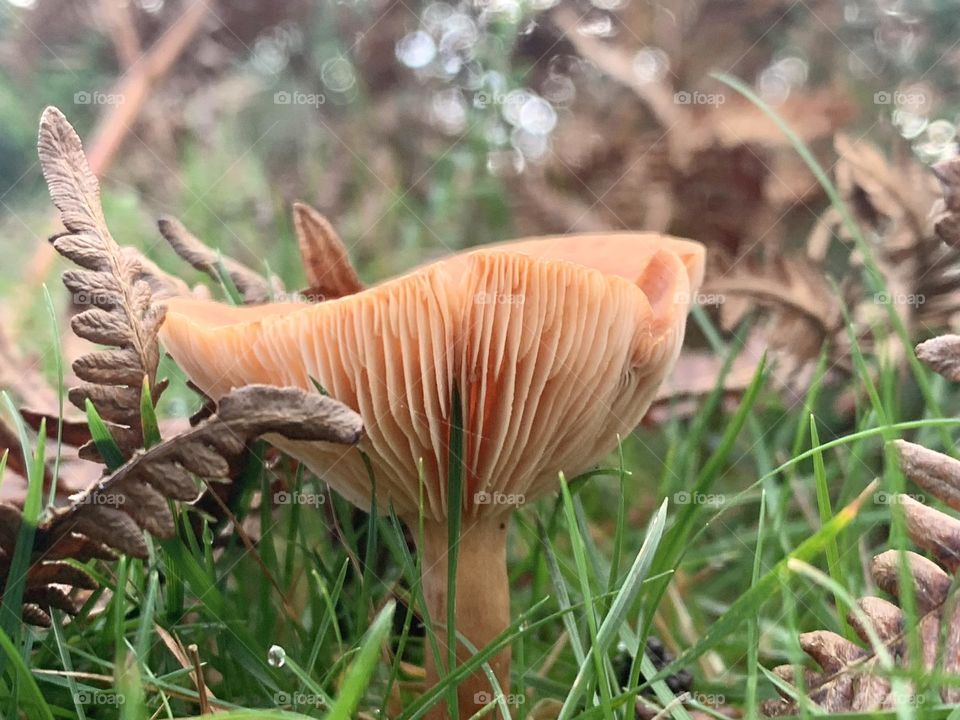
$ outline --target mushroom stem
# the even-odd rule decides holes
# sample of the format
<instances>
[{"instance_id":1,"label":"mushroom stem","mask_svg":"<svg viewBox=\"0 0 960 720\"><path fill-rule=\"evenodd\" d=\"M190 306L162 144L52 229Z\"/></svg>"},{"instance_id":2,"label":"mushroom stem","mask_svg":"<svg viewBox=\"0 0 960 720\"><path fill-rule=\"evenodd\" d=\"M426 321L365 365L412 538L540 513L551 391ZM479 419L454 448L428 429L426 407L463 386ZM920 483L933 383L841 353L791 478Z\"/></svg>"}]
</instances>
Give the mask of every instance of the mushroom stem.
<instances>
[{"instance_id":1,"label":"mushroom stem","mask_svg":"<svg viewBox=\"0 0 960 720\"><path fill-rule=\"evenodd\" d=\"M510 624L509 592L506 561L507 516L491 518L464 520L457 549L457 571L455 616L457 631L479 650L486 646ZM446 667L447 639L446 623L448 562L448 532L446 523L430 523L425 526L421 551L423 556L422 581L427 608L440 650L439 666ZM469 717L489 702L494 691L481 669L458 684L458 709L460 717ZM510 673L510 649L506 648L490 658L489 663L504 694L509 693ZM439 677L436 659L429 644L425 651L428 687L435 684ZM446 704L439 703L428 717L433 720L447 717ZM460 644L457 651L457 662L461 663L472 655L467 648Z\"/></svg>"}]
</instances>

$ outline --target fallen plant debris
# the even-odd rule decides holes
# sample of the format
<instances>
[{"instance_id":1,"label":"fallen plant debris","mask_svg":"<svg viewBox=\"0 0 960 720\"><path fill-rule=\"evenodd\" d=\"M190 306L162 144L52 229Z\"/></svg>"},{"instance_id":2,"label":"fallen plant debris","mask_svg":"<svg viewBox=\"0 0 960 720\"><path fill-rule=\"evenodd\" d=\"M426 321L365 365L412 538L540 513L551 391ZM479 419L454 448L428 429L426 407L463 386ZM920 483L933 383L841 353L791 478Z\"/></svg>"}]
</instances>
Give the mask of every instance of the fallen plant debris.
<instances>
[{"instance_id":1,"label":"fallen plant debris","mask_svg":"<svg viewBox=\"0 0 960 720\"><path fill-rule=\"evenodd\" d=\"M185 289L116 244L106 226L100 205L99 186L84 157L79 138L59 109L48 108L41 119L38 148L49 191L68 232L52 238L57 251L84 268L64 272L64 282L81 312L73 317L71 328L79 338L116 348L80 356L73 364L74 373L85 383L69 392L70 400L83 410L89 400L109 424L111 439L125 462L79 489L75 478L65 486L76 492L64 506L47 508L34 533L30 568L24 589L24 621L48 626L50 606L73 614L79 609L67 590L95 588L92 576L64 560L114 559L118 552L134 557L147 557L144 531L162 538L172 536L176 526L168 500L195 501L203 488L195 478L225 480L235 476L249 442L264 436L354 445L362 435L361 417L344 405L317 392L252 384L227 394L192 427L146 449L141 411L142 385L153 388L151 402L155 402L166 383L155 379L160 355L157 331L164 318L163 307L154 303L150 283L143 279L144 272L178 295ZM0 506L0 586L5 588L21 522L20 502L26 493L27 451L5 423L0 426L0 450L7 451L10 488ZM65 419L60 472L68 476L72 445L81 445L78 459L101 459L85 422ZM55 435L58 418L46 412L26 411L23 416L37 428L45 424L48 434ZM261 287L246 274L236 271L245 288ZM52 466L44 467L44 487L52 485ZM195 240L187 247L203 256Z\"/></svg>"},{"instance_id":2,"label":"fallen plant debris","mask_svg":"<svg viewBox=\"0 0 960 720\"><path fill-rule=\"evenodd\" d=\"M864 645L859 645L831 631L821 630L799 635L800 648L821 667L819 671L804 669L803 685L805 698L825 712L865 712L895 708L904 703L916 706L921 689L905 680L896 685L892 673L896 668L908 668L917 661L929 675L960 675L960 608L954 588L954 576L960 567L960 519L901 493L889 501L902 509L910 541L933 559L908 550L903 558L911 584L909 590L916 604L920 657L912 656L904 619L901 557L895 549L876 554L870 565L870 574L878 588L894 598L895 602L871 595L858 599L858 608L849 612L847 619ZM960 460L903 439L894 441L904 475L932 497L940 500L954 510L960 510ZM919 358L951 380L958 362L956 336L944 336L928 341L916 349ZM798 703L784 692L784 698L765 702L762 711L769 716L793 715L799 711ZM799 692L794 666L777 666L772 672ZM947 704L960 703L960 688L946 682L940 689L940 698Z\"/></svg>"},{"instance_id":3,"label":"fallen plant debris","mask_svg":"<svg viewBox=\"0 0 960 720\"><path fill-rule=\"evenodd\" d=\"M48 606L74 613L79 609L61 587L92 588L92 576L62 560L114 559L116 551L139 559L148 557L143 531L161 538L172 537L176 525L167 500L194 501L202 490L195 478L230 479L249 443L257 438L278 436L291 441L318 441L348 445L356 444L362 435L362 422L356 413L330 397L297 389L252 385L233 391L220 399L216 413L191 429L150 448L137 451L126 463L74 498L69 506L48 511L37 527L24 600L27 606L23 619L34 624L49 625ZM0 503L0 586L5 585L20 523L20 508Z\"/></svg>"},{"instance_id":4,"label":"fallen plant debris","mask_svg":"<svg viewBox=\"0 0 960 720\"><path fill-rule=\"evenodd\" d=\"M245 303L256 304L269 301L276 292L283 292L283 287L274 276L269 280L236 260L219 254L189 232L177 218L165 217L157 222L161 234L177 254L194 268L207 274L216 282L230 282L237 290Z\"/></svg>"},{"instance_id":5,"label":"fallen plant debris","mask_svg":"<svg viewBox=\"0 0 960 720\"><path fill-rule=\"evenodd\" d=\"M302 294L312 300L334 299L353 294L365 289L353 267L346 248L330 222L319 212L305 203L298 202L293 205L294 224L301 256L307 276L308 288Z\"/></svg>"},{"instance_id":6,"label":"fallen plant debris","mask_svg":"<svg viewBox=\"0 0 960 720\"><path fill-rule=\"evenodd\" d=\"M142 269L137 258L124 253L111 236L102 212L99 185L86 160L78 135L60 111L52 107L44 111L40 122L38 153L51 198L68 232L53 237L51 241L58 252L83 268L65 271L63 283L71 293L72 303L83 310L71 318L71 327L76 335L93 343L116 348L83 355L74 361L73 370L83 383L70 389L68 397L79 409L85 410L88 399L102 418L110 424L111 434L126 458L144 443L140 400L144 385L150 390L152 401L156 402L166 385L156 377L160 354L157 331L165 316L162 307L153 303L151 286L139 277ZM94 459L100 456L94 445L88 443L80 449L82 458Z\"/></svg>"}]
</instances>

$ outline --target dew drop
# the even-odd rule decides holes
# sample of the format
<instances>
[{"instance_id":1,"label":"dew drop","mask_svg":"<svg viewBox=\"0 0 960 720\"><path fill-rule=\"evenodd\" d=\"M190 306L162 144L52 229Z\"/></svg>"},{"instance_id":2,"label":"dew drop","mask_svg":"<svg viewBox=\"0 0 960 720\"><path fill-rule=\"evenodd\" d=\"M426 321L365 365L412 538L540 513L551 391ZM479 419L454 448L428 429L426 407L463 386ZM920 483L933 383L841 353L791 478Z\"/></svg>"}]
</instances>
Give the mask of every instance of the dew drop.
<instances>
[{"instance_id":1,"label":"dew drop","mask_svg":"<svg viewBox=\"0 0 960 720\"><path fill-rule=\"evenodd\" d=\"M950 142L946 144L936 144L928 141L913 143L912 148L922 162L929 164L933 164L951 158L956 157L958 153L958 146L956 142Z\"/></svg>"},{"instance_id":2,"label":"dew drop","mask_svg":"<svg viewBox=\"0 0 960 720\"><path fill-rule=\"evenodd\" d=\"M922 115L905 110L899 109L894 111L892 121L895 127L897 127L902 137L906 139L915 139L927 128L928 119Z\"/></svg>"},{"instance_id":3,"label":"dew drop","mask_svg":"<svg viewBox=\"0 0 960 720\"><path fill-rule=\"evenodd\" d=\"M611 17L605 13L596 13L580 21L577 29L580 34L592 37L610 37L615 34Z\"/></svg>"},{"instance_id":4,"label":"dew drop","mask_svg":"<svg viewBox=\"0 0 960 720\"><path fill-rule=\"evenodd\" d=\"M346 92L352 88L356 83L356 79L353 67L349 60L341 56L329 60L324 63L321 69L321 78L326 86L332 91L341 93Z\"/></svg>"},{"instance_id":5,"label":"dew drop","mask_svg":"<svg viewBox=\"0 0 960 720\"><path fill-rule=\"evenodd\" d=\"M770 104L777 105L785 101L789 96L791 89L791 84L788 78L775 65L765 69L761 74L757 82L757 88L762 98Z\"/></svg>"},{"instance_id":6,"label":"dew drop","mask_svg":"<svg viewBox=\"0 0 960 720\"><path fill-rule=\"evenodd\" d=\"M517 150L522 153L525 158L529 160L539 160L545 156L550 147L549 136L530 132L521 127L517 127L511 132L510 141L512 146Z\"/></svg>"},{"instance_id":7,"label":"dew drop","mask_svg":"<svg viewBox=\"0 0 960 720\"><path fill-rule=\"evenodd\" d=\"M424 67L430 63L436 55L436 46L432 37L427 33L421 30L417 30L404 36L397 44L395 49L396 55L400 62L409 67L415 69Z\"/></svg>"},{"instance_id":8,"label":"dew drop","mask_svg":"<svg viewBox=\"0 0 960 720\"><path fill-rule=\"evenodd\" d=\"M443 23L443 31L439 43L439 49L442 54L450 54L459 53L466 57L473 57L479 38L479 32L475 23L467 14L457 12L450 15Z\"/></svg>"},{"instance_id":9,"label":"dew drop","mask_svg":"<svg viewBox=\"0 0 960 720\"><path fill-rule=\"evenodd\" d=\"M557 118L556 112L551 104L543 98L533 95L526 100L520 109L519 120L519 126L524 130L535 135L547 135L556 127Z\"/></svg>"},{"instance_id":10,"label":"dew drop","mask_svg":"<svg viewBox=\"0 0 960 720\"><path fill-rule=\"evenodd\" d=\"M526 102L535 96L529 91L525 89L515 89L506 94L503 98L501 110L504 119L513 126L519 126L521 122L521 111Z\"/></svg>"},{"instance_id":11,"label":"dew drop","mask_svg":"<svg viewBox=\"0 0 960 720\"><path fill-rule=\"evenodd\" d=\"M957 132L956 128L953 124L946 120L936 120L928 125L926 129L927 141L933 145L946 146L955 139Z\"/></svg>"},{"instance_id":12,"label":"dew drop","mask_svg":"<svg viewBox=\"0 0 960 720\"><path fill-rule=\"evenodd\" d=\"M525 167L525 161L523 155L518 151L514 149L501 150L491 151L487 156L487 170L493 175L504 177L515 176L521 174Z\"/></svg>"},{"instance_id":13,"label":"dew drop","mask_svg":"<svg viewBox=\"0 0 960 720\"><path fill-rule=\"evenodd\" d=\"M431 116L435 124L443 131L452 135L462 132L467 123L467 107L459 88L450 88L434 94L431 103Z\"/></svg>"},{"instance_id":14,"label":"dew drop","mask_svg":"<svg viewBox=\"0 0 960 720\"><path fill-rule=\"evenodd\" d=\"M431 34L438 35L442 33L447 19L455 13L454 9L451 5L441 2L436 2L427 6L422 13L421 20L424 29Z\"/></svg>"},{"instance_id":15,"label":"dew drop","mask_svg":"<svg viewBox=\"0 0 960 720\"><path fill-rule=\"evenodd\" d=\"M555 105L566 105L573 101L576 94L576 86L572 79L568 76L556 73L551 73L543 82L540 89L545 98Z\"/></svg>"},{"instance_id":16,"label":"dew drop","mask_svg":"<svg viewBox=\"0 0 960 720\"><path fill-rule=\"evenodd\" d=\"M268 664L272 667L280 668L284 666L286 661L286 653L283 647L275 644L268 649Z\"/></svg>"},{"instance_id":17,"label":"dew drop","mask_svg":"<svg viewBox=\"0 0 960 720\"><path fill-rule=\"evenodd\" d=\"M278 74L286 65L288 61L288 54L285 42L270 33L257 38L252 55L252 60L255 67L266 74L273 75Z\"/></svg>"},{"instance_id":18,"label":"dew drop","mask_svg":"<svg viewBox=\"0 0 960 720\"><path fill-rule=\"evenodd\" d=\"M632 71L637 81L642 84L652 83L661 80L669 70L670 65L668 55L662 49L653 47L645 47L636 53L632 62Z\"/></svg>"},{"instance_id":19,"label":"dew drop","mask_svg":"<svg viewBox=\"0 0 960 720\"><path fill-rule=\"evenodd\" d=\"M626 0L591 0L591 4L598 8L610 11L619 9L626 5Z\"/></svg>"}]
</instances>

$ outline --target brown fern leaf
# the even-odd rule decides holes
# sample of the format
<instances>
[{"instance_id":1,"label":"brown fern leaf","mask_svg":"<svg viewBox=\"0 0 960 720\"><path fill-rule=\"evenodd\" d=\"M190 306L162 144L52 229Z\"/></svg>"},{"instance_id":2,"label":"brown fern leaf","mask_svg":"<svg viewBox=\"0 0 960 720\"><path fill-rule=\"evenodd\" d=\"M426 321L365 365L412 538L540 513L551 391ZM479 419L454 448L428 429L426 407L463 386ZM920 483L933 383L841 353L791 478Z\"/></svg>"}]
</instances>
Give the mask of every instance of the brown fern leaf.
<instances>
[{"instance_id":1,"label":"brown fern leaf","mask_svg":"<svg viewBox=\"0 0 960 720\"><path fill-rule=\"evenodd\" d=\"M157 222L161 234L180 257L196 269L207 274L216 281L221 281L221 265L247 304L257 304L270 301L276 293L283 292L283 286L276 277L266 278L234 259L220 255L196 237L178 220L172 217L164 217Z\"/></svg>"},{"instance_id":2,"label":"brown fern leaf","mask_svg":"<svg viewBox=\"0 0 960 720\"><path fill-rule=\"evenodd\" d=\"M935 371L951 381L960 381L960 336L951 334L938 336L919 344L916 348L917 357Z\"/></svg>"},{"instance_id":3,"label":"brown fern leaf","mask_svg":"<svg viewBox=\"0 0 960 720\"><path fill-rule=\"evenodd\" d=\"M309 286L303 295L312 300L334 299L356 293L364 288L350 260L347 249L331 224L321 213L305 203L297 202L293 205L294 225L302 259Z\"/></svg>"},{"instance_id":4,"label":"brown fern leaf","mask_svg":"<svg viewBox=\"0 0 960 720\"><path fill-rule=\"evenodd\" d=\"M799 637L801 649L821 667L820 671L804 670L804 682L808 698L826 712L862 712L890 709L903 699L897 693L913 695L913 687L894 687L881 665L870 637L872 629L897 667L909 667L912 663L903 624L903 613L897 604L878 597L863 597L858 602L859 613L851 611L847 619L863 642L861 646L827 630L804 633ZM922 665L928 672L960 673L960 606L951 595L952 576L960 566L960 520L906 495L898 495L892 501L902 507L909 536L913 543L930 557L908 551L905 556L918 613ZM953 508L960 509L960 460L899 439L894 444L899 453L901 469L919 487ZM900 558L897 551L889 550L874 557L869 571L878 588L897 600L901 597L900 576ZM787 698L764 703L763 712L770 716L792 715L797 712L796 702ZM939 691L945 703L960 703L960 688L946 685ZM774 669L776 675L789 684L797 685L793 666L781 666Z\"/></svg>"},{"instance_id":5,"label":"brown fern leaf","mask_svg":"<svg viewBox=\"0 0 960 720\"><path fill-rule=\"evenodd\" d=\"M148 382L156 399L163 390L163 383L157 384L156 375L160 355L157 332L164 315L162 308L153 304L150 285L139 278L142 268L137 258L123 252L111 236L102 212L99 185L84 156L79 136L58 109L49 106L43 113L40 124L38 146L40 161L52 201L58 209L67 232L53 237L52 242L57 251L84 269L65 271L62 281L72 294L73 304L85 309L72 318L71 327L78 337L116 349L85 355L74 362L74 372L85 383L70 390L68 396L77 407L84 410L86 400L90 400L104 419L113 425L114 437L127 456L142 445L142 428L139 412L142 383ZM97 456L88 444L83 455L92 459Z\"/></svg>"},{"instance_id":6,"label":"brown fern leaf","mask_svg":"<svg viewBox=\"0 0 960 720\"><path fill-rule=\"evenodd\" d=\"M960 308L960 279L955 272L960 258L960 247L944 241L958 221L953 215L957 205L957 161L944 161L930 172L916 160L907 156L889 159L876 147L863 140L854 141L843 135L838 135L834 142L839 156L836 172L838 186L862 229L881 238L874 249L874 258L896 309L909 329L950 327ZM860 304L854 316L857 325L866 328L887 314L875 301ZM944 209L937 220L931 221L931 210ZM846 229L839 222L835 229L846 236ZM863 260L855 253L853 260L858 263ZM939 189L934 178L941 180Z\"/></svg>"},{"instance_id":7,"label":"brown fern leaf","mask_svg":"<svg viewBox=\"0 0 960 720\"><path fill-rule=\"evenodd\" d=\"M140 558L148 557L143 532L159 537L171 537L176 527L167 500L193 501L201 492L196 478L229 479L250 442L265 435L278 435L290 440L331 442L349 445L358 442L364 429L359 415L331 397L292 388L252 385L235 390L221 399L216 413L187 431L146 450L139 450L121 467L72 499L68 507L47 511L37 527L24 601L31 607L23 613L25 621L47 624L46 608L55 607L74 614L78 609L63 587L88 588L93 582L89 575L62 561L67 558L83 561L95 558L112 559L117 552ZM21 519L18 507L0 504L0 587L4 587Z\"/></svg>"},{"instance_id":8,"label":"brown fern leaf","mask_svg":"<svg viewBox=\"0 0 960 720\"><path fill-rule=\"evenodd\" d=\"M762 331L764 343L775 351L778 361L775 368L775 378L781 387L803 387L824 343L839 334L842 328L840 299L820 268L804 257L796 256L774 257L764 262L743 260L708 279L700 294L703 304L718 304L723 327L732 330L747 311L759 305L768 311L765 327Z\"/></svg>"}]
</instances>

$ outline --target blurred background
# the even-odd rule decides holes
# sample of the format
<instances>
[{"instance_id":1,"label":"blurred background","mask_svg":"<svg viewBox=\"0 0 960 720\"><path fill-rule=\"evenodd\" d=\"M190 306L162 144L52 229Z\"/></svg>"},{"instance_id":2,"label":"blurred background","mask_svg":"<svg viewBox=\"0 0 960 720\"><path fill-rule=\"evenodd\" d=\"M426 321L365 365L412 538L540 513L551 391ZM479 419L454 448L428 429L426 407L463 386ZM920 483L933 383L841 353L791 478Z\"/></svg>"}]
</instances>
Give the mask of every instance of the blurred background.
<instances>
[{"instance_id":1,"label":"blurred background","mask_svg":"<svg viewBox=\"0 0 960 720\"><path fill-rule=\"evenodd\" d=\"M605 549L619 536L610 510L629 497L627 547L640 547L642 529L663 496L687 504L703 460L722 445L736 400L749 384L763 351L770 350L770 376L728 462L714 468L716 497L733 505L723 520L678 543L686 554L655 627L671 651L693 644L748 584L753 569L759 491L741 499L740 491L763 477L772 526L781 535L763 547L771 564L822 526L811 470L801 467L776 480L769 471L801 450L815 409L824 442L893 420L956 415L960 395L943 381L924 389L907 370L912 344L946 330L960 331L960 178L956 132L960 111L960 2L937 0L675 0L466 0L458 2L403 0L0 0L0 389L56 415L56 343L62 342L68 362L85 348L69 331L66 295L56 278L65 265L46 240L58 227L37 162L36 133L42 108L56 104L78 130L102 187L106 219L118 244L136 247L161 268L194 284L201 276L179 259L157 231L157 217L175 215L202 241L259 272L279 275L290 290L307 286L290 215L293 201L308 202L332 221L367 284L471 245L534 234L639 229L696 238L709 247L708 274L678 367L639 436L625 443L626 466L635 470L624 493L614 484L593 483L585 495L592 540ZM764 612L760 653L778 663L795 647L795 627L827 627L836 611L815 587L795 606L791 596ZM257 628L262 659L273 641L302 652L312 632L272 631L276 616L259 567L249 560L233 573L239 617ZM858 445L829 459L828 476L839 508L860 492L883 461L883 449ZM731 631L716 655L705 655L697 672L734 701L751 639ZM517 607L528 607L547 591L533 522L525 522L515 573ZM845 557L842 578L854 585L891 513L879 499L863 516L867 533ZM215 660L230 699L262 705L267 696L226 652ZM182 420L197 403L168 362L176 386L164 395L164 413ZM567 652L542 697L562 697L579 666ZM544 656L561 633L558 621L528 648L528 658ZM310 531L321 537L334 570L344 551L311 522ZM701 402L721 379L727 408ZM179 630L202 644L215 634L200 626ZM100 471L92 466L73 485L80 488Z\"/></svg>"},{"instance_id":2,"label":"blurred background","mask_svg":"<svg viewBox=\"0 0 960 720\"><path fill-rule=\"evenodd\" d=\"M710 247L710 281L700 304L731 331L749 308L764 307L771 319L750 334L742 363L728 379L732 393L749 378L751 361L768 345L781 353L778 383L800 391L825 340L836 341L829 373L847 370L840 306L847 302L863 341L880 320L876 299L860 308L864 293L850 271L858 262L819 184L790 141L762 109L716 77L717 72L739 79L788 124L824 167L869 232L893 302L914 338L953 324L956 305L951 253L931 232L935 202L942 194L928 166L956 154L959 4L918 0L652 3L640 0L478 0L471 2L362 1L0 0L0 236L5 254L0 273L9 331L29 347L42 307L41 284L50 281L58 264L44 237L56 230L35 154L36 125L43 106L57 104L81 133L94 170L103 180L105 214L118 242L139 248L166 270L185 271L155 228L160 214L174 214L203 241L257 269L277 273L291 286L304 282L289 215L292 201L305 200L331 218L368 283L465 246L530 234L622 229L656 230L699 239ZM717 359L691 357L666 395L693 395L712 386Z\"/></svg>"}]
</instances>

